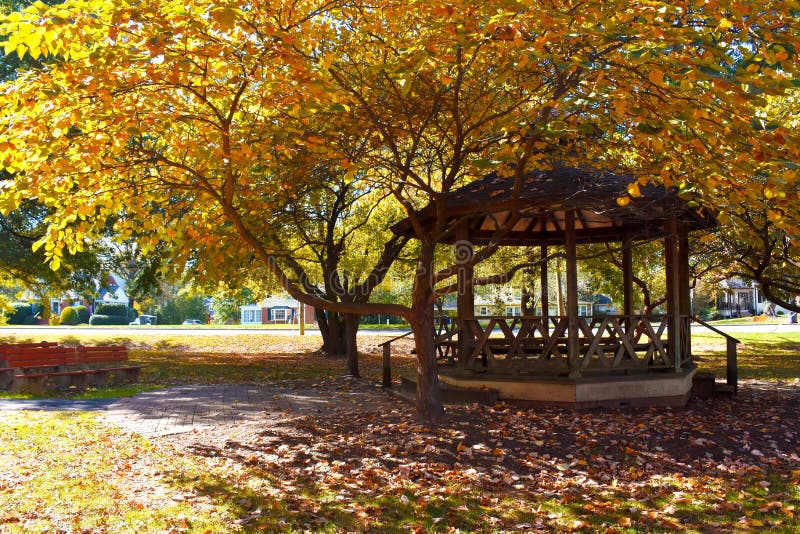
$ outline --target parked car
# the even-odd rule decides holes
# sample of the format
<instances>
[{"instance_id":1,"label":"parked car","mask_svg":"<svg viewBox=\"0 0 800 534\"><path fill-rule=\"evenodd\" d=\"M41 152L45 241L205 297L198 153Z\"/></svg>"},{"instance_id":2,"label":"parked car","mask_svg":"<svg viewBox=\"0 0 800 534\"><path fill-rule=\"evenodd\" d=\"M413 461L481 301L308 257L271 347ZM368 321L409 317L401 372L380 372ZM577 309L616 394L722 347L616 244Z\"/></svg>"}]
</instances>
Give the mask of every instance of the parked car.
<instances>
[{"instance_id":1,"label":"parked car","mask_svg":"<svg viewBox=\"0 0 800 534\"><path fill-rule=\"evenodd\" d=\"M129 325L153 325L157 324L157 317L153 315L139 315L135 320L130 322Z\"/></svg>"},{"instance_id":2,"label":"parked car","mask_svg":"<svg viewBox=\"0 0 800 534\"><path fill-rule=\"evenodd\" d=\"M203 324L203 322L197 319L185 319L182 324L185 325L199 325Z\"/></svg>"}]
</instances>

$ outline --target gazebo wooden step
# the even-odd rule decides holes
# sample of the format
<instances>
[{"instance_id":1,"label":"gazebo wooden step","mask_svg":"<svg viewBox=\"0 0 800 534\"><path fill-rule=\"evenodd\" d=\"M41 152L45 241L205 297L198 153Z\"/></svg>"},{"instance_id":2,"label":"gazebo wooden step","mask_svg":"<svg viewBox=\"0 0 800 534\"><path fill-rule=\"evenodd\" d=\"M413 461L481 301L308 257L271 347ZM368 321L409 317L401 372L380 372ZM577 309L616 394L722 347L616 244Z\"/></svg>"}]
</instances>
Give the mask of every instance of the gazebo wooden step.
<instances>
[{"instance_id":1,"label":"gazebo wooden step","mask_svg":"<svg viewBox=\"0 0 800 534\"><path fill-rule=\"evenodd\" d=\"M442 397L442 401L447 404L459 404L478 403L490 405L495 404L498 399L498 391L493 389L481 388L465 388L454 386L440 382L440 389ZM405 377L401 377L401 388L405 393L412 394L416 394L416 384L415 380Z\"/></svg>"},{"instance_id":2,"label":"gazebo wooden step","mask_svg":"<svg viewBox=\"0 0 800 534\"><path fill-rule=\"evenodd\" d=\"M708 398L715 396L736 395L736 386L730 385L723 381L717 381L712 373L705 371L697 373L693 379L693 388L692 395L701 398Z\"/></svg>"}]
</instances>

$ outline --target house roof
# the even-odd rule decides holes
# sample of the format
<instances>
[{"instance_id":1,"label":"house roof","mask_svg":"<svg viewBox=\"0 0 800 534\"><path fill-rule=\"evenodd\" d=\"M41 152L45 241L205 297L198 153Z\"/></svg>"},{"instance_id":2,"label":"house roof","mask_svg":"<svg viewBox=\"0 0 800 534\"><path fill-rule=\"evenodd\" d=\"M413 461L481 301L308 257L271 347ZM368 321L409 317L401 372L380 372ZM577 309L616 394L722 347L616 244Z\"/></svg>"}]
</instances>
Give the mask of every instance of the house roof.
<instances>
[{"instance_id":1,"label":"house roof","mask_svg":"<svg viewBox=\"0 0 800 534\"><path fill-rule=\"evenodd\" d=\"M265 298L261 302L261 306L267 308L275 308L282 307L295 308L299 307L299 302L290 296L286 295L287 296L273 296Z\"/></svg>"},{"instance_id":2,"label":"house roof","mask_svg":"<svg viewBox=\"0 0 800 534\"><path fill-rule=\"evenodd\" d=\"M630 185L636 181L635 176L582 167L557 166L552 169L535 171L524 176L518 193L514 194L514 177L505 177L492 173L461 188L441 196L416 213L421 223L429 226L435 224L439 203L443 203L447 219L444 227L450 230L466 220L469 226L469 239L475 244L484 244L497 239L502 245L563 244L566 212L576 210L576 237L578 243L614 242L627 236L636 239L648 239L664 235L664 222L674 216L690 230L715 226L714 217L706 211L691 208L673 191L657 185L638 186L642 196L633 199L625 206L618 205L617 199L626 195ZM519 202L521 217L508 232L498 235L497 230L509 221L514 203ZM393 230L396 234L415 235L409 218L394 225ZM456 232L452 231L442 237L441 242L456 242Z\"/></svg>"},{"instance_id":3,"label":"house roof","mask_svg":"<svg viewBox=\"0 0 800 534\"><path fill-rule=\"evenodd\" d=\"M597 305L609 305L613 304L613 300L610 296L602 294L594 294L592 298L593 303Z\"/></svg>"},{"instance_id":4,"label":"house roof","mask_svg":"<svg viewBox=\"0 0 800 534\"><path fill-rule=\"evenodd\" d=\"M739 278L730 278L721 281L720 284L721 287L727 289L753 289L754 285L752 281L746 281Z\"/></svg>"}]
</instances>

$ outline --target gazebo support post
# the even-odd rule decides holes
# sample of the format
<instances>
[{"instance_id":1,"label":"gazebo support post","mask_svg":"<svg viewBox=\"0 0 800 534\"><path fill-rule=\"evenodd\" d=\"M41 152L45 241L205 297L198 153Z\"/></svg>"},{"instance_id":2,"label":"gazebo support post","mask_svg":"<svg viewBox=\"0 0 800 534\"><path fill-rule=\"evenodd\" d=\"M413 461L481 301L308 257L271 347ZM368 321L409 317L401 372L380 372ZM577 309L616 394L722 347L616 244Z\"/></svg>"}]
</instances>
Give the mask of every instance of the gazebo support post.
<instances>
[{"instance_id":1,"label":"gazebo support post","mask_svg":"<svg viewBox=\"0 0 800 534\"><path fill-rule=\"evenodd\" d=\"M567 305L568 335L567 346L569 373L570 378L580 378L579 339L580 332L578 321L578 296L576 231L575 224L576 216L574 210L567 210L565 214L565 241L566 263L567 295L566 301Z\"/></svg>"},{"instance_id":2,"label":"gazebo support post","mask_svg":"<svg viewBox=\"0 0 800 534\"><path fill-rule=\"evenodd\" d=\"M549 333L550 326L549 323L549 308L548 295L549 291L548 284L548 267L547 256L548 252L546 240L543 239L540 249L541 270L540 271L540 287L541 293L540 297L542 322Z\"/></svg>"},{"instance_id":3,"label":"gazebo support post","mask_svg":"<svg viewBox=\"0 0 800 534\"><path fill-rule=\"evenodd\" d=\"M622 242L622 251L623 299L623 313L626 332L632 327L633 303L633 278L632 255L632 240L626 236Z\"/></svg>"},{"instance_id":4,"label":"gazebo support post","mask_svg":"<svg viewBox=\"0 0 800 534\"><path fill-rule=\"evenodd\" d=\"M665 223L665 260L666 282L666 300L668 327L668 350L672 359L676 373L681 371L680 317L681 313L681 292L680 261L678 249L678 227L676 218L672 215Z\"/></svg>"},{"instance_id":5,"label":"gazebo support post","mask_svg":"<svg viewBox=\"0 0 800 534\"><path fill-rule=\"evenodd\" d=\"M474 287L471 283L474 275L474 266L468 262L472 260L473 247L469 240L469 229L466 224L462 224L457 231L457 239L463 244L468 246L469 250L466 256L469 261L460 265L457 272L458 293L457 294L457 327L459 328L458 341L458 359L463 363L469 355L468 352L472 350L466 326L466 319L471 319L475 317L474 308Z\"/></svg>"},{"instance_id":6,"label":"gazebo support post","mask_svg":"<svg viewBox=\"0 0 800 534\"><path fill-rule=\"evenodd\" d=\"M682 316L680 320L681 328L686 330L682 334L682 360L688 360L691 356L691 320L687 318L692 316L690 286L689 243L688 232L683 224L678 227L678 259L680 315ZM684 316L688 319L686 321L682 320Z\"/></svg>"}]
</instances>

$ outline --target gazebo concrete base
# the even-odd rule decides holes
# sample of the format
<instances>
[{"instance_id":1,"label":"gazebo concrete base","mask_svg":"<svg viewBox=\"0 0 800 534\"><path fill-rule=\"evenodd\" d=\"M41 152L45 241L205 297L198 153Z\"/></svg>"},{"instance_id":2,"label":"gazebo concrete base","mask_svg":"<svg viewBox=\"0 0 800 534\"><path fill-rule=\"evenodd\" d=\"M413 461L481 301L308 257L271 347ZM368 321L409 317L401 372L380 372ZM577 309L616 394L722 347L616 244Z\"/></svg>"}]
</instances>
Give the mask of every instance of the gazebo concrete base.
<instances>
[{"instance_id":1,"label":"gazebo concrete base","mask_svg":"<svg viewBox=\"0 0 800 534\"><path fill-rule=\"evenodd\" d=\"M643 406L684 406L692 394L693 377L697 368L690 368L679 374L671 373L667 374L655 373L643 375L588 377L578 379L529 377L504 377L486 374L476 375L454 372L440 373L440 379L443 383L462 388L487 389L498 391L498 399L526 403L572 406L577 408Z\"/></svg>"}]
</instances>

